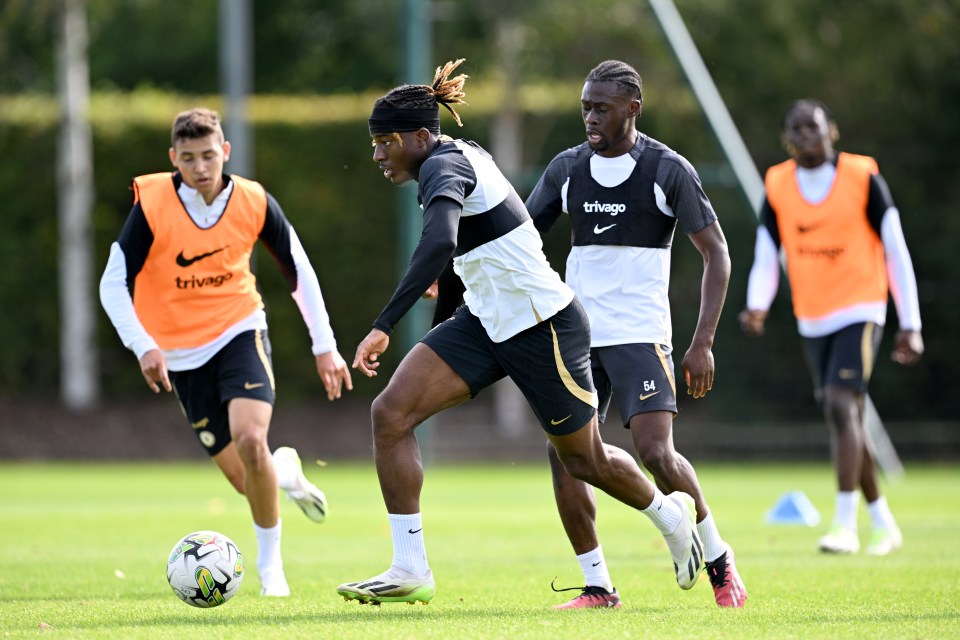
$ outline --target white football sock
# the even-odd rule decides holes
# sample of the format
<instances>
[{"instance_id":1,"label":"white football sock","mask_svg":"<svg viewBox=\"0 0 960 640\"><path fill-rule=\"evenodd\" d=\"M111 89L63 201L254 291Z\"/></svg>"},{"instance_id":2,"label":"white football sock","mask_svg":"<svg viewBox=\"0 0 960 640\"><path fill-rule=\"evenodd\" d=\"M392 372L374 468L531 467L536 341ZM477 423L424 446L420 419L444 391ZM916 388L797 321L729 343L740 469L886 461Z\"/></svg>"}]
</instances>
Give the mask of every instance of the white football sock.
<instances>
[{"instance_id":1,"label":"white football sock","mask_svg":"<svg viewBox=\"0 0 960 640\"><path fill-rule=\"evenodd\" d=\"M258 544L257 567L261 580L265 582L276 573L283 574L283 565L280 547L282 528L282 521L278 520L277 526L269 528L262 528L254 523L254 527Z\"/></svg>"},{"instance_id":2,"label":"white football sock","mask_svg":"<svg viewBox=\"0 0 960 640\"><path fill-rule=\"evenodd\" d=\"M418 577L426 576L430 571L426 556L422 527L422 520L420 512L415 514L388 514L394 550L393 565Z\"/></svg>"},{"instance_id":3,"label":"white football sock","mask_svg":"<svg viewBox=\"0 0 960 640\"><path fill-rule=\"evenodd\" d=\"M586 586L599 586L611 593L613 592L613 587L606 562L603 555L602 546L598 546L595 550L576 556L584 576Z\"/></svg>"},{"instance_id":4,"label":"white football sock","mask_svg":"<svg viewBox=\"0 0 960 640\"><path fill-rule=\"evenodd\" d=\"M641 511L649 518L660 532L665 536L674 532L685 514L680 509L673 501L668 499L654 486L654 496L650 505Z\"/></svg>"},{"instance_id":5,"label":"white football sock","mask_svg":"<svg viewBox=\"0 0 960 640\"><path fill-rule=\"evenodd\" d=\"M896 522L889 507L885 497L881 496L876 501L867 504L868 511L870 515L874 529L885 528L892 528L896 526Z\"/></svg>"},{"instance_id":6,"label":"white football sock","mask_svg":"<svg viewBox=\"0 0 960 640\"><path fill-rule=\"evenodd\" d=\"M857 520L857 514L860 495L858 491L846 492L841 492L836 493L836 510L834 523L842 526L854 532L858 531Z\"/></svg>"},{"instance_id":7,"label":"white football sock","mask_svg":"<svg viewBox=\"0 0 960 640\"><path fill-rule=\"evenodd\" d=\"M704 547L704 559L708 562L714 561L726 552L727 548L718 531L717 527L713 518L712 513L709 513L701 522L697 523L697 529Z\"/></svg>"}]
</instances>

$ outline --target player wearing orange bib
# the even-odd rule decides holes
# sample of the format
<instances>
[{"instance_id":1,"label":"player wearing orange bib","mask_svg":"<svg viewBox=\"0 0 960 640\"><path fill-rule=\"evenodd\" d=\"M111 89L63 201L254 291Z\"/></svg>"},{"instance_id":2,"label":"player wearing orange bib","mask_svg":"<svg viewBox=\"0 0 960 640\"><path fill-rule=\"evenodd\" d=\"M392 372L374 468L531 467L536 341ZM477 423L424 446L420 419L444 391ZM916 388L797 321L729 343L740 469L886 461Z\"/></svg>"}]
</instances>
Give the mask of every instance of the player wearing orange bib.
<instances>
[{"instance_id":1,"label":"player wearing orange bib","mask_svg":"<svg viewBox=\"0 0 960 640\"><path fill-rule=\"evenodd\" d=\"M801 100L793 104L783 118L782 139L791 159L767 170L766 195L756 241L755 260L750 274L746 308L738 318L747 335L762 335L767 312L777 292L779 277L778 250L784 251L794 311L815 385L815 393L830 426L838 488L835 516L830 531L819 540L820 551L836 553L856 553L861 548L857 531L858 489L864 493L874 530L866 553L884 556L902 545L902 535L884 497L880 493L875 467L864 426L864 404L886 317L888 290L895 301L899 322L892 359L901 364L915 364L923 352L916 281L896 208L874 158L834 151L839 132L825 104L814 100Z\"/></svg>"},{"instance_id":2,"label":"player wearing orange bib","mask_svg":"<svg viewBox=\"0 0 960 640\"><path fill-rule=\"evenodd\" d=\"M296 234L275 199L256 182L222 173L230 152L217 113L203 108L180 113L174 121L169 159L177 171L141 176L133 180L134 205L117 241L113 244L100 286L101 302L126 347L136 354L145 380L154 392L174 390L197 438L237 491L246 496L252 513L258 541L257 566L262 585L261 596L289 596L281 557L278 485L312 520L323 521L327 510L325 494L305 478L297 452L282 446L271 455L266 440L276 395L264 307L249 265L253 247L259 239L278 262L311 334L317 369L331 401L340 397L342 388L352 389L351 373L337 349L317 278Z\"/></svg>"}]
</instances>

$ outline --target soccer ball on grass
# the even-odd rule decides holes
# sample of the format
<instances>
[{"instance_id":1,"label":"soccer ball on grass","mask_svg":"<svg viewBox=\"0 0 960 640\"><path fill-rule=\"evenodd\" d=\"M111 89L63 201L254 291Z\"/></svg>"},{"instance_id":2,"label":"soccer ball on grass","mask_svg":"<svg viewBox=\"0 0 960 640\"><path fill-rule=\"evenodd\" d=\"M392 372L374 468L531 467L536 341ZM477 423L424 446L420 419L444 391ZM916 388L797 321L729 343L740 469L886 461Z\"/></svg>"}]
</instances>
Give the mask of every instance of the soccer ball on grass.
<instances>
[{"instance_id":1,"label":"soccer ball on grass","mask_svg":"<svg viewBox=\"0 0 960 640\"><path fill-rule=\"evenodd\" d=\"M184 537L175 544L168 557L167 570L168 581L174 592L185 603L197 607L206 608L219 606L231 598L240 588L244 572L243 557L234 542L224 535L213 531L197 531Z\"/></svg>"}]
</instances>

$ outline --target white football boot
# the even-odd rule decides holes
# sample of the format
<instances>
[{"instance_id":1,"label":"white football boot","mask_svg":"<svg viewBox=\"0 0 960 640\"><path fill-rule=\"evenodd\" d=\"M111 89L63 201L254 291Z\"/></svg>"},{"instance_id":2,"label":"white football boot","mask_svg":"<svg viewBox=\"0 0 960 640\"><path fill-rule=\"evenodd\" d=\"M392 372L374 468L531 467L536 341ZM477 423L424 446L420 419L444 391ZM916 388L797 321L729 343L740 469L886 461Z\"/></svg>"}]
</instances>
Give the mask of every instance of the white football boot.
<instances>
[{"instance_id":1,"label":"white football boot","mask_svg":"<svg viewBox=\"0 0 960 640\"><path fill-rule=\"evenodd\" d=\"M296 450L290 447L279 447L273 454L273 458L279 486L287 495L289 499L293 500L308 518L319 523L325 521L328 511L328 506L325 494L307 479L303 473L301 460Z\"/></svg>"}]
</instances>

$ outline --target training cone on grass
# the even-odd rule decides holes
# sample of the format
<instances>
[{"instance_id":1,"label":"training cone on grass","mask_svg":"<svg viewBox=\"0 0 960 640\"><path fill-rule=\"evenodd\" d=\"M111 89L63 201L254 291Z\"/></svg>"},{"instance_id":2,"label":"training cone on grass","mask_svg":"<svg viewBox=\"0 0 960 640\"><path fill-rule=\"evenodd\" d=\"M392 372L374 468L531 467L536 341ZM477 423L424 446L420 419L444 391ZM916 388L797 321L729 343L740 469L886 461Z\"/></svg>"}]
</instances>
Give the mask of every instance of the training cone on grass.
<instances>
[{"instance_id":1,"label":"training cone on grass","mask_svg":"<svg viewBox=\"0 0 960 640\"><path fill-rule=\"evenodd\" d=\"M766 520L768 524L784 524L803 525L813 527L820 523L820 514L805 494L801 491L792 491L780 497L772 509L768 512Z\"/></svg>"}]
</instances>

